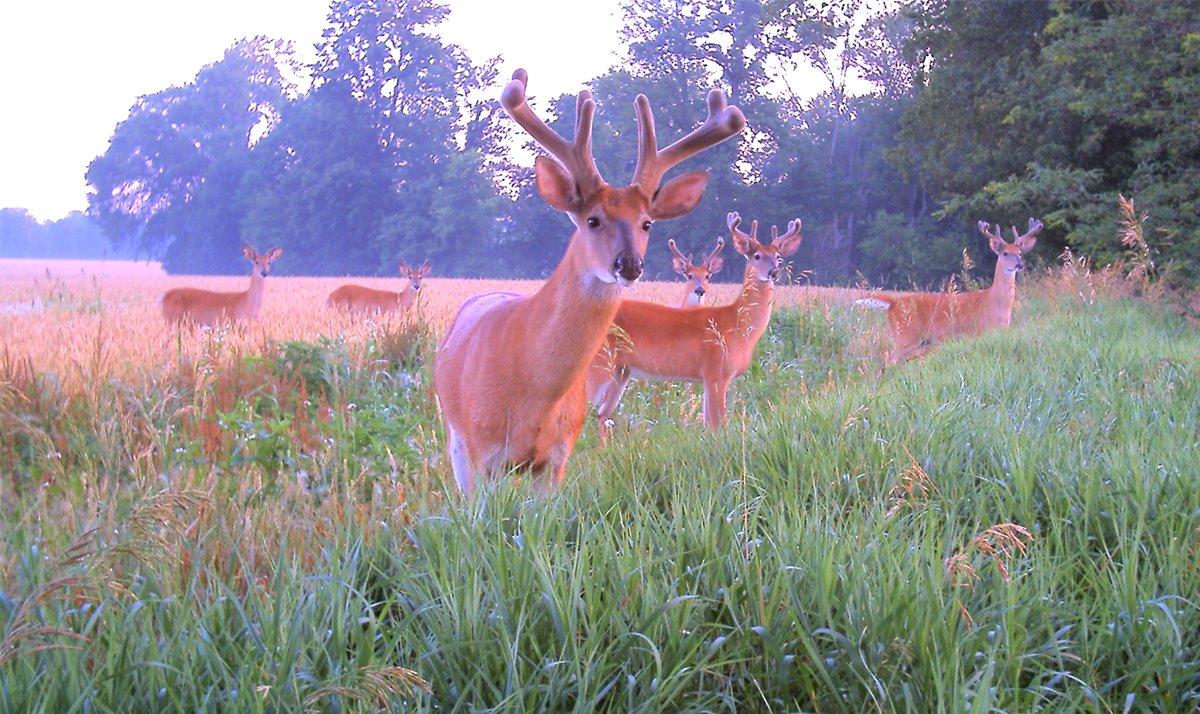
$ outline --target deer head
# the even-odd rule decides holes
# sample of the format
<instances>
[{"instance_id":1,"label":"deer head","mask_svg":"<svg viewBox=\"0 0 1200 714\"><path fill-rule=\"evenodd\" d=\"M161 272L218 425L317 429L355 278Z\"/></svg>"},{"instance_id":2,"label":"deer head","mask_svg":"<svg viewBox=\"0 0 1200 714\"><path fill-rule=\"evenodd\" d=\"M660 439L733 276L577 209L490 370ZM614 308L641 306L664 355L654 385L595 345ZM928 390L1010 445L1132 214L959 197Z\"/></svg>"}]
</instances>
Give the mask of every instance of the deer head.
<instances>
[{"instance_id":1,"label":"deer head","mask_svg":"<svg viewBox=\"0 0 1200 714\"><path fill-rule=\"evenodd\" d=\"M788 225L788 232L779 237L777 227L773 225L771 229L772 239L771 244L762 244L757 239L758 221L752 221L750 234L740 231L741 218L738 213L732 212L727 215L727 225L730 231L735 249L746 257L757 279L764 282L776 280L779 273L780 259L794 254L802 240L800 219L791 220Z\"/></svg>"},{"instance_id":2,"label":"deer head","mask_svg":"<svg viewBox=\"0 0 1200 714\"><path fill-rule=\"evenodd\" d=\"M999 224L994 227L994 233L991 225L985 221L979 221L978 226L980 231L988 238L990 247L998 256L997 272L1007 275L1014 275L1025 267L1024 259L1022 254L1035 248L1037 236L1043 227L1042 222L1030 217L1027 232L1023 235L1019 235L1015 226L1011 227L1013 238L1013 243L1006 242L1002 236Z\"/></svg>"},{"instance_id":3,"label":"deer head","mask_svg":"<svg viewBox=\"0 0 1200 714\"><path fill-rule=\"evenodd\" d=\"M718 236L715 249L698 264L692 264L691 259L691 254L685 255L680 252L673 239L668 241L668 245L673 255L673 269L687 280L687 303L691 305L699 305L708 289L711 276L720 270L723 266L723 260L719 255L724 245L724 240Z\"/></svg>"},{"instance_id":4,"label":"deer head","mask_svg":"<svg viewBox=\"0 0 1200 714\"><path fill-rule=\"evenodd\" d=\"M248 243L243 243L243 256L252 263L252 269L251 276L258 275L264 278L268 275L271 263L282 255L282 248L276 247L264 254L257 253Z\"/></svg>"},{"instance_id":5,"label":"deer head","mask_svg":"<svg viewBox=\"0 0 1200 714\"><path fill-rule=\"evenodd\" d=\"M706 172L689 172L660 185L663 175L679 162L740 132L746 126L744 117L738 108L727 105L725 95L717 89L708 94L708 117L700 127L665 149L658 151L652 112L645 96L639 94L634 103L639 130L637 166L630 186L612 187L600 176L591 151L591 132L595 103L586 89L577 96L574 136L569 143L534 114L526 100L527 72L518 69L502 94L501 103L513 119L550 155L539 155L535 161L535 179L538 192L550 206L567 214L576 226L571 249L583 252L582 272L602 283L628 285L641 276L649 229L654 220L676 218L692 210L701 198L708 177Z\"/></svg>"},{"instance_id":6,"label":"deer head","mask_svg":"<svg viewBox=\"0 0 1200 714\"><path fill-rule=\"evenodd\" d=\"M414 268L408 265L402 258L399 262L399 273L402 278L407 278L410 282L411 288L415 291L420 291L423 278L427 276L431 269L430 262L426 259L420 267Z\"/></svg>"}]
</instances>

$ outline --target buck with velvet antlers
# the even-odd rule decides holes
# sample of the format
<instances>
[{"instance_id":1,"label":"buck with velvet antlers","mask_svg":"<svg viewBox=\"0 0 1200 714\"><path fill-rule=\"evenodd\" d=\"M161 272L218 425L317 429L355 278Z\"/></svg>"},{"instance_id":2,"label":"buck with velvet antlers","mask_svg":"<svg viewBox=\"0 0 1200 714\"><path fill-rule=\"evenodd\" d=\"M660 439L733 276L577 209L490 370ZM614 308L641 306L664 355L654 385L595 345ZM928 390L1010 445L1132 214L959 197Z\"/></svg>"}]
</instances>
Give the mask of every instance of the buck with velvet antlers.
<instances>
[{"instance_id":1,"label":"buck with velvet antlers","mask_svg":"<svg viewBox=\"0 0 1200 714\"><path fill-rule=\"evenodd\" d=\"M699 202L708 179L706 172L690 172L659 185L665 172L681 161L742 131L745 117L717 89L708 93L708 117L700 127L662 151L658 150L652 111L644 94L634 100L638 127L638 159L630 186L610 186L599 174L591 150L591 130L595 104L587 90L578 95L573 139L568 142L537 117L526 102L527 74L519 69L501 95L502 106L553 158L539 154L535 162L536 188L548 205L567 214L576 227L561 263L538 292L529 297L503 292L479 294L464 302L439 346L434 366L435 388L447 429L449 455L459 488L469 493L477 476L494 476L514 468L529 468L543 487L560 483L587 414L586 370L603 342L622 299L623 288L639 279L652 221L683 216Z\"/></svg>"},{"instance_id":2,"label":"buck with velvet antlers","mask_svg":"<svg viewBox=\"0 0 1200 714\"><path fill-rule=\"evenodd\" d=\"M682 307L701 305L708 290L711 277L723 268L723 260L719 254L724 246L724 240L718 237L714 250L709 254L698 264L692 264L691 254L685 255L678 249L674 240L668 240L668 245L673 255L673 268L680 275L685 278L685 292Z\"/></svg>"},{"instance_id":3,"label":"buck with velvet antlers","mask_svg":"<svg viewBox=\"0 0 1200 714\"><path fill-rule=\"evenodd\" d=\"M735 303L723 306L673 308L654 303L624 300L616 314L613 331L588 372L588 394L595 404L602 442L608 440L610 420L631 377L656 380L698 382L704 385L703 407L705 422L711 428L718 428L726 421L726 394L730 382L749 368L753 353L770 320L774 284L780 270L780 259L792 255L801 244L800 219L790 222L787 233L781 237L772 225L772 244L762 244L757 239L758 221L752 223L749 235L739 229L741 220L737 213L728 214L727 222L735 249L747 259L742 290Z\"/></svg>"},{"instance_id":4,"label":"buck with velvet antlers","mask_svg":"<svg viewBox=\"0 0 1200 714\"><path fill-rule=\"evenodd\" d=\"M887 323L894 346L884 362L888 366L922 355L947 338L975 334L991 329L1009 327L1015 298L1016 274L1025 268L1022 254L1033 249L1044 224L1030 217L1027 232L1019 236L1015 226L1011 228L1014 240L1011 244L1003 239L999 225L992 230L988 222L980 221L977 227L988 239L990 248L998 255L993 282L987 289L964 292L896 294L878 293L854 301L858 305L887 310Z\"/></svg>"},{"instance_id":5,"label":"buck with velvet antlers","mask_svg":"<svg viewBox=\"0 0 1200 714\"><path fill-rule=\"evenodd\" d=\"M329 307L355 313L406 311L413 305L422 287L422 282L431 269L428 259L418 269L410 266L402 259L399 263L399 275L409 281L406 289L398 292L371 288L353 284L345 284L332 291L326 301Z\"/></svg>"}]
</instances>

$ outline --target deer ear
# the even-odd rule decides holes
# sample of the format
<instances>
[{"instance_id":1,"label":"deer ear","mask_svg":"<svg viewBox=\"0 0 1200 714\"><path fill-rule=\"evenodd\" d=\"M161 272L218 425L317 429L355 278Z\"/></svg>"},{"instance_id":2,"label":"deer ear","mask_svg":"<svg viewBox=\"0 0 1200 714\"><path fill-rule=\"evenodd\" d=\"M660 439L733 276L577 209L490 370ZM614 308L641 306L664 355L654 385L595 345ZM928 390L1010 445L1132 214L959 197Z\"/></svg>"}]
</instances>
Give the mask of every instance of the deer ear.
<instances>
[{"instance_id":1,"label":"deer ear","mask_svg":"<svg viewBox=\"0 0 1200 714\"><path fill-rule=\"evenodd\" d=\"M255 251L248 243L244 243L242 248L243 256L247 259L252 261L256 259L257 255Z\"/></svg>"},{"instance_id":2,"label":"deer ear","mask_svg":"<svg viewBox=\"0 0 1200 714\"><path fill-rule=\"evenodd\" d=\"M1028 234L1021 237L1016 243L1021 252L1025 253L1031 251L1036 246L1037 240L1037 236L1034 234Z\"/></svg>"},{"instance_id":3,"label":"deer ear","mask_svg":"<svg viewBox=\"0 0 1200 714\"><path fill-rule=\"evenodd\" d=\"M690 274L688 269L690 266L683 256L674 256L672 259L672 266L675 271L682 276L689 278Z\"/></svg>"},{"instance_id":4,"label":"deer ear","mask_svg":"<svg viewBox=\"0 0 1200 714\"><path fill-rule=\"evenodd\" d=\"M1000 236L991 236L989 239L989 246L998 255L1002 253L1007 244Z\"/></svg>"},{"instance_id":5,"label":"deer ear","mask_svg":"<svg viewBox=\"0 0 1200 714\"><path fill-rule=\"evenodd\" d=\"M284 250L280 247L273 248L267 256L269 260L273 260L278 259L282 254Z\"/></svg>"},{"instance_id":6,"label":"deer ear","mask_svg":"<svg viewBox=\"0 0 1200 714\"><path fill-rule=\"evenodd\" d=\"M708 262L708 271L710 275L717 273L723 268L723 259L719 256L713 256Z\"/></svg>"},{"instance_id":7,"label":"deer ear","mask_svg":"<svg viewBox=\"0 0 1200 714\"><path fill-rule=\"evenodd\" d=\"M799 234L789 239L782 241L777 247L777 254L782 257L786 257L790 256L796 252L800 246L802 241L801 236Z\"/></svg>"},{"instance_id":8,"label":"deer ear","mask_svg":"<svg viewBox=\"0 0 1200 714\"><path fill-rule=\"evenodd\" d=\"M695 208L702 196L708 180L708 172L698 171L681 175L669 181L657 190L650 204L649 212L652 218L659 220L672 219L686 214Z\"/></svg>"},{"instance_id":9,"label":"deer ear","mask_svg":"<svg viewBox=\"0 0 1200 714\"><path fill-rule=\"evenodd\" d=\"M563 167L552 159L543 155L538 155L535 160L535 181L539 193L549 205L559 211L570 212L579 209L582 203L580 194L573 179Z\"/></svg>"}]
</instances>

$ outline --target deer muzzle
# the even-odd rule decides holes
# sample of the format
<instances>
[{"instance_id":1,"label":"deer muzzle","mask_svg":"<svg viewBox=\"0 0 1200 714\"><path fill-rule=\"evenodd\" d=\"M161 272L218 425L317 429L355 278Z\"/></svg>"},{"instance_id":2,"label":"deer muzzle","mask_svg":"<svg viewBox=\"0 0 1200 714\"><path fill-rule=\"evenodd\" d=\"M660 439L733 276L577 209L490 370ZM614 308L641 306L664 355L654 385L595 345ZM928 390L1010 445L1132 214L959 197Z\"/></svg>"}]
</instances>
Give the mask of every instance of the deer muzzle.
<instances>
[{"instance_id":1,"label":"deer muzzle","mask_svg":"<svg viewBox=\"0 0 1200 714\"><path fill-rule=\"evenodd\" d=\"M643 259L632 250L627 249L621 252L617 257L614 262L613 268L615 273L628 282L636 281L641 275L643 271Z\"/></svg>"}]
</instances>

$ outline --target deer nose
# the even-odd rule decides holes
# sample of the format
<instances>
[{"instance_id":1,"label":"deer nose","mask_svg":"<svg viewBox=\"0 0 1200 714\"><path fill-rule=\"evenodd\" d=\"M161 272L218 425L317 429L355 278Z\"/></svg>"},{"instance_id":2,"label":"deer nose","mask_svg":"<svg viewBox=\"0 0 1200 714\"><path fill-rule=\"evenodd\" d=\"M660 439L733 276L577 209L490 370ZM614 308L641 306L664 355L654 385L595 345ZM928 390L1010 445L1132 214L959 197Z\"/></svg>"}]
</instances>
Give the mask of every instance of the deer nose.
<instances>
[{"instance_id":1,"label":"deer nose","mask_svg":"<svg viewBox=\"0 0 1200 714\"><path fill-rule=\"evenodd\" d=\"M768 272L768 276L773 282L778 276L779 272L779 268L773 268Z\"/></svg>"},{"instance_id":2,"label":"deer nose","mask_svg":"<svg viewBox=\"0 0 1200 714\"><path fill-rule=\"evenodd\" d=\"M617 256L613 266L616 273L626 280L631 282L637 280L641 275L643 271L643 259L631 250L625 250Z\"/></svg>"},{"instance_id":3,"label":"deer nose","mask_svg":"<svg viewBox=\"0 0 1200 714\"><path fill-rule=\"evenodd\" d=\"M697 287L694 291L696 295L700 296L704 295L706 291L703 287Z\"/></svg>"}]
</instances>

